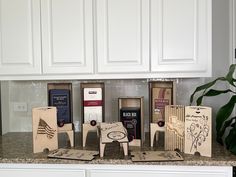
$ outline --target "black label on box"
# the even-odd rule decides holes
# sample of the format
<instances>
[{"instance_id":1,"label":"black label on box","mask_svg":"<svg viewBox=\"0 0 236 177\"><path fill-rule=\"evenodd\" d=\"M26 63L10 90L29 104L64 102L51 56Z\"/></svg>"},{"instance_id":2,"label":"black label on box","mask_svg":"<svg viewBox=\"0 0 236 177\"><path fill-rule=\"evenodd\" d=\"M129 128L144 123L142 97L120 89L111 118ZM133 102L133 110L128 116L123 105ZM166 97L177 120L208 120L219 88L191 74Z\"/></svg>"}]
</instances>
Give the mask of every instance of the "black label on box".
<instances>
[{"instance_id":1,"label":"black label on box","mask_svg":"<svg viewBox=\"0 0 236 177\"><path fill-rule=\"evenodd\" d=\"M141 139L141 121L140 112L140 108L128 107L130 108L121 108L120 111L120 119L124 126L127 130L128 134L128 138L130 142L131 141L134 139Z\"/></svg>"}]
</instances>

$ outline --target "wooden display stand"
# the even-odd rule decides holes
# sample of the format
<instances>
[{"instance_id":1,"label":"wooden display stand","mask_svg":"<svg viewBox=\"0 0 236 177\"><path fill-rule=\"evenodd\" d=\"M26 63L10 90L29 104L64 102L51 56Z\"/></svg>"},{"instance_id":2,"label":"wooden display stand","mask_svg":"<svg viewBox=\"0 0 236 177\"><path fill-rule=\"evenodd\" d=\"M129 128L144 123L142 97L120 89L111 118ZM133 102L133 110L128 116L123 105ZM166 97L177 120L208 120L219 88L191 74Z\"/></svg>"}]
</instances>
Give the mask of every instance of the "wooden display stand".
<instances>
[{"instance_id":1,"label":"wooden display stand","mask_svg":"<svg viewBox=\"0 0 236 177\"><path fill-rule=\"evenodd\" d=\"M175 84L173 81L150 81L149 84L149 101L150 127L150 145L152 148L154 144L154 140L156 137L156 142L158 141L160 132L165 132L165 118L164 109L165 105L170 105L175 104L176 101Z\"/></svg>"},{"instance_id":2,"label":"wooden display stand","mask_svg":"<svg viewBox=\"0 0 236 177\"><path fill-rule=\"evenodd\" d=\"M117 122L115 123L101 123L99 127L100 141L100 155L101 159L104 155L104 153L105 147L107 143L118 142L123 146L124 155L127 156L128 154L128 142L127 133L122 123L121 122Z\"/></svg>"},{"instance_id":3,"label":"wooden display stand","mask_svg":"<svg viewBox=\"0 0 236 177\"><path fill-rule=\"evenodd\" d=\"M185 107L181 105L169 105L165 107L165 120L166 124L165 137L165 150L171 150L169 151L178 150L183 153L184 149L184 137L185 113Z\"/></svg>"},{"instance_id":4,"label":"wooden display stand","mask_svg":"<svg viewBox=\"0 0 236 177\"><path fill-rule=\"evenodd\" d=\"M74 138L73 123L73 114L72 107L73 109L72 98L72 84L70 83L48 83L47 87L48 93L48 104L50 104L50 96L49 94L50 90L56 89L61 90L65 89L70 91L70 98L69 96L70 104L70 121L66 123L61 127L58 126L58 133L66 133L70 142L71 147L74 147Z\"/></svg>"},{"instance_id":5,"label":"wooden display stand","mask_svg":"<svg viewBox=\"0 0 236 177\"><path fill-rule=\"evenodd\" d=\"M74 147L74 137L73 124L71 123L67 123L69 124L64 124L64 126L62 127L58 127L58 133L66 133L68 137L68 139L70 142L70 146L73 147Z\"/></svg>"},{"instance_id":6,"label":"wooden display stand","mask_svg":"<svg viewBox=\"0 0 236 177\"><path fill-rule=\"evenodd\" d=\"M156 142L158 142L159 137L159 133L161 132L165 132L165 126L161 127L156 123L150 123L150 144L152 148L154 144L154 138L156 138Z\"/></svg>"},{"instance_id":7,"label":"wooden display stand","mask_svg":"<svg viewBox=\"0 0 236 177\"><path fill-rule=\"evenodd\" d=\"M32 114L33 142L33 152L35 153L42 152L46 149L50 150L49 151L53 150L58 149L58 145L57 122L56 107L41 107L37 108L33 108L32 110Z\"/></svg>"},{"instance_id":8,"label":"wooden display stand","mask_svg":"<svg viewBox=\"0 0 236 177\"><path fill-rule=\"evenodd\" d=\"M104 122L104 116L105 108L104 104L105 98L105 93L104 89L105 89L104 83L81 83L80 88L81 86L81 98L82 112L81 110L82 116L81 114L82 120L82 134L83 132L82 139L82 144L84 148L86 145L87 136L89 132L97 132L99 126L101 122ZM85 118L84 105L84 89L88 89L89 88L100 88L102 92L101 95L102 93L101 107L102 105L102 116L100 117L96 117L95 119L91 120L87 120L86 116ZM98 101L96 100L95 100L93 101ZM98 136L98 133L97 134Z\"/></svg>"},{"instance_id":9,"label":"wooden display stand","mask_svg":"<svg viewBox=\"0 0 236 177\"><path fill-rule=\"evenodd\" d=\"M129 146L142 146L144 142L144 113L143 109L144 97L122 97L118 98L118 116L120 123L121 121L121 116L120 112L122 108L131 108L132 111L132 108L138 108L140 111L140 129L138 130L140 134L140 138L138 139L133 139L130 141L129 139Z\"/></svg>"}]
</instances>

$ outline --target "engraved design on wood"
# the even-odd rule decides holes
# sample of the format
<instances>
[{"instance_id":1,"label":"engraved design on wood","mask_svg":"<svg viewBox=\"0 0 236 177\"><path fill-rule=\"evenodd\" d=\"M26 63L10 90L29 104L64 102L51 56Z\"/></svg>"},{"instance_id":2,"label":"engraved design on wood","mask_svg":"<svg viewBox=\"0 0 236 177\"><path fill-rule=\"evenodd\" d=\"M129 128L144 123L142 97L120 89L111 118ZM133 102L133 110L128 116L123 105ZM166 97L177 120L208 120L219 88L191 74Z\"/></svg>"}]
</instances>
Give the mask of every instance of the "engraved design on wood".
<instances>
[{"instance_id":1,"label":"engraved design on wood","mask_svg":"<svg viewBox=\"0 0 236 177\"><path fill-rule=\"evenodd\" d=\"M171 150L169 151L178 150L182 152L184 151L184 120L185 116L184 111L185 111L184 106L180 105L167 105L165 108L165 120L166 124L165 137L165 150Z\"/></svg>"},{"instance_id":2,"label":"engraved design on wood","mask_svg":"<svg viewBox=\"0 0 236 177\"><path fill-rule=\"evenodd\" d=\"M48 139L52 139L54 137L56 130L52 129L42 118L40 118L37 131L37 135L40 134L46 134ZM37 139L37 136L36 137Z\"/></svg>"},{"instance_id":3,"label":"engraved design on wood","mask_svg":"<svg viewBox=\"0 0 236 177\"><path fill-rule=\"evenodd\" d=\"M116 141L124 139L124 138L128 136L123 132L119 131L111 131L113 132L109 132L107 135L108 138L114 140L112 141Z\"/></svg>"},{"instance_id":4,"label":"engraved design on wood","mask_svg":"<svg viewBox=\"0 0 236 177\"><path fill-rule=\"evenodd\" d=\"M198 147L202 145L206 140L206 136L207 138L209 134L209 126L207 124L208 116L204 116L204 115L200 118L199 123L191 123L190 127L187 127L187 139L190 139L192 144L191 145L190 152L192 152L194 148L194 152L195 151L197 151Z\"/></svg>"},{"instance_id":5,"label":"engraved design on wood","mask_svg":"<svg viewBox=\"0 0 236 177\"><path fill-rule=\"evenodd\" d=\"M211 157L212 135L212 130L211 125L212 127L211 109L210 107L190 106L186 106L185 111L185 153L189 154L193 154L197 152L202 156L204 156Z\"/></svg>"}]
</instances>

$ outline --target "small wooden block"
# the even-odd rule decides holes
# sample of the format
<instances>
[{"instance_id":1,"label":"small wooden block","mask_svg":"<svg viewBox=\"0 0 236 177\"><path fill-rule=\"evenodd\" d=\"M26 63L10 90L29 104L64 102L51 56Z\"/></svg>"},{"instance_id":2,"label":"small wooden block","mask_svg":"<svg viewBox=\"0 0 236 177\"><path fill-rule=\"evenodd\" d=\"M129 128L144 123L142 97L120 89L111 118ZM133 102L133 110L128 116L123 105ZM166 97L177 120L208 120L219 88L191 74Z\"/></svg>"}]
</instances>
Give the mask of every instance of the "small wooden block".
<instances>
[{"instance_id":1,"label":"small wooden block","mask_svg":"<svg viewBox=\"0 0 236 177\"><path fill-rule=\"evenodd\" d=\"M49 151L53 150L58 149L57 121L57 118L56 107L42 107L38 108L33 108L32 111L32 118L33 138L33 152L35 153L42 152L46 149L50 150Z\"/></svg>"},{"instance_id":2,"label":"small wooden block","mask_svg":"<svg viewBox=\"0 0 236 177\"><path fill-rule=\"evenodd\" d=\"M211 113L212 111L210 107L192 106L188 106L186 107L185 108L185 148L184 152L188 154L193 154L197 152L202 156L212 157L212 118Z\"/></svg>"}]
</instances>

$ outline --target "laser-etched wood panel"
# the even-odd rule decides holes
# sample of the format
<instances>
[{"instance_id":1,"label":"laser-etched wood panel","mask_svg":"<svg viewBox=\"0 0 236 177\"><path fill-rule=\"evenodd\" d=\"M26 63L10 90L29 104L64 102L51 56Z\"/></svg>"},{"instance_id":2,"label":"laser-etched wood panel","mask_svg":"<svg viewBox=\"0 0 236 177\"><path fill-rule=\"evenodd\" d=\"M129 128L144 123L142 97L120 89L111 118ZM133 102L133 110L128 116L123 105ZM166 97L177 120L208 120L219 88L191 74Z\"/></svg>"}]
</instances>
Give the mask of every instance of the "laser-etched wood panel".
<instances>
[{"instance_id":1,"label":"laser-etched wood panel","mask_svg":"<svg viewBox=\"0 0 236 177\"><path fill-rule=\"evenodd\" d=\"M210 107L191 106L187 106L185 109L185 147L184 152L188 154L193 154L197 152L202 156L204 156L211 157L212 153L212 117L211 112L212 112Z\"/></svg>"},{"instance_id":2,"label":"laser-etched wood panel","mask_svg":"<svg viewBox=\"0 0 236 177\"><path fill-rule=\"evenodd\" d=\"M184 106L180 105L169 105L165 107L165 121L166 125L165 136L165 150L175 150L177 149L181 151L182 153L184 150L184 120L185 116L184 111Z\"/></svg>"},{"instance_id":3,"label":"laser-etched wood panel","mask_svg":"<svg viewBox=\"0 0 236 177\"><path fill-rule=\"evenodd\" d=\"M35 153L42 152L46 149L50 150L49 151L53 150L58 149L58 140L57 121L57 113L56 107L40 107L38 108L33 108L32 113L32 118L33 138L33 152Z\"/></svg>"}]
</instances>

